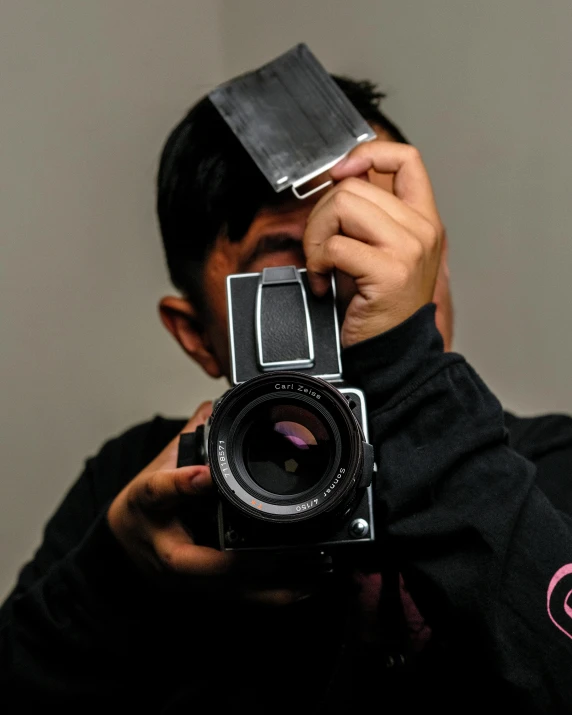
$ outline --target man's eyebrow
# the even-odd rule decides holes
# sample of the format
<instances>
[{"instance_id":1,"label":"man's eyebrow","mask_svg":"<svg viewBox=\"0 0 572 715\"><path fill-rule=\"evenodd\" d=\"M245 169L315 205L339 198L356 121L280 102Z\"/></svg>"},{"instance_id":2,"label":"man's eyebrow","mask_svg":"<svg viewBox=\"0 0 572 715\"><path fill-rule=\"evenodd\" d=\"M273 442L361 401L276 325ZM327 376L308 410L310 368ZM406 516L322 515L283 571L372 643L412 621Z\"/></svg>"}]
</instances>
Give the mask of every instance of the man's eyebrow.
<instances>
[{"instance_id":1,"label":"man's eyebrow","mask_svg":"<svg viewBox=\"0 0 572 715\"><path fill-rule=\"evenodd\" d=\"M247 272L250 267L260 256L274 253L290 251L298 253L302 259L304 254L301 238L289 233L275 233L261 236L253 250L241 259L239 268L241 272Z\"/></svg>"}]
</instances>

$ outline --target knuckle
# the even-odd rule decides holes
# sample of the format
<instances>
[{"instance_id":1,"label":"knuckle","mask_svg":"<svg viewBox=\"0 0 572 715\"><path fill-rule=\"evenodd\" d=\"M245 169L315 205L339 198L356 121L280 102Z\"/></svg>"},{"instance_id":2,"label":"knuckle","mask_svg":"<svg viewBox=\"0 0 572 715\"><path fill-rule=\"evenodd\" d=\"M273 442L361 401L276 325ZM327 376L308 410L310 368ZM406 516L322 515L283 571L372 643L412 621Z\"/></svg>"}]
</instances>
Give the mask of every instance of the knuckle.
<instances>
[{"instance_id":1,"label":"knuckle","mask_svg":"<svg viewBox=\"0 0 572 715\"><path fill-rule=\"evenodd\" d=\"M340 191L344 191L347 193L354 194L359 192L361 186L364 182L356 177L347 177L340 182Z\"/></svg>"},{"instance_id":2,"label":"knuckle","mask_svg":"<svg viewBox=\"0 0 572 715\"><path fill-rule=\"evenodd\" d=\"M182 570L182 566L180 556L175 545L167 542L162 544L160 548L156 548L157 557L164 571L171 573L177 573Z\"/></svg>"},{"instance_id":3,"label":"knuckle","mask_svg":"<svg viewBox=\"0 0 572 715\"><path fill-rule=\"evenodd\" d=\"M338 259L339 259L344 247L344 237L336 234L337 235L332 236L326 241L325 248L327 255L331 262L335 264Z\"/></svg>"},{"instance_id":4,"label":"knuckle","mask_svg":"<svg viewBox=\"0 0 572 715\"><path fill-rule=\"evenodd\" d=\"M407 145L406 154L408 160L414 162L421 162L422 158L420 150L416 147L411 145Z\"/></svg>"},{"instance_id":5,"label":"knuckle","mask_svg":"<svg viewBox=\"0 0 572 715\"><path fill-rule=\"evenodd\" d=\"M423 261L425 253L423 245L419 240L414 239L409 242L408 250L408 254L412 263L416 264L416 265Z\"/></svg>"},{"instance_id":6,"label":"knuckle","mask_svg":"<svg viewBox=\"0 0 572 715\"><path fill-rule=\"evenodd\" d=\"M157 494L157 488L155 482L153 478L149 477L143 484L143 494L147 500L152 501L156 498Z\"/></svg>"},{"instance_id":7,"label":"knuckle","mask_svg":"<svg viewBox=\"0 0 572 715\"><path fill-rule=\"evenodd\" d=\"M425 218L421 218L419 227L415 231L416 235L425 243L431 243L434 239L436 233L435 229L431 223L427 220Z\"/></svg>"},{"instance_id":8,"label":"knuckle","mask_svg":"<svg viewBox=\"0 0 572 715\"><path fill-rule=\"evenodd\" d=\"M177 572L177 568L175 556L173 550L167 548L157 555L164 570L168 572L173 573Z\"/></svg>"},{"instance_id":9,"label":"knuckle","mask_svg":"<svg viewBox=\"0 0 572 715\"><path fill-rule=\"evenodd\" d=\"M127 491L126 496L125 503L129 512L133 514L139 510L139 501L138 496L136 490L131 488Z\"/></svg>"},{"instance_id":10,"label":"knuckle","mask_svg":"<svg viewBox=\"0 0 572 715\"><path fill-rule=\"evenodd\" d=\"M348 210L348 207L352 200L352 193L345 189L340 189L332 196L332 202L335 209L339 214L344 213Z\"/></svg>"},{"instance_id":11,"label":"knuckle","mask_svg":"<svg viewBox=\"0 0 572 715\"><path fill-rule=\"evenodd\" d=\"M422 237L424 241L431 250L437 246L439 242L440 234L439 229L429 222L426 222L422 229Z\"/></svg>"},{"instance_id":12,"label":"knuckle","mask_svg":"<svg viewBox=\"0 0 572 715\"><path fill-rule=\"evenodd\" d=\"M394 264L393 277L394 283L394 287L398 289L404 288L408 285L410 278L410 271L409 266L404 262L399 261Z\"/></svg>"}]
</instances>

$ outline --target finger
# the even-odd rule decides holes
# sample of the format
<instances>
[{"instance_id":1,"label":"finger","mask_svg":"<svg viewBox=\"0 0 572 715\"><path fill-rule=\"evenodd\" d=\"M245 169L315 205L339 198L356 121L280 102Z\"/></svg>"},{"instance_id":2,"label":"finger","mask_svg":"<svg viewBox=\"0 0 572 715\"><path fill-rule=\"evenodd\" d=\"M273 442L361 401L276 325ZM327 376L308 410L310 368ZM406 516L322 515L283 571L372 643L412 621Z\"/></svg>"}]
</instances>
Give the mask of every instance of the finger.
<instances>
[{"instance_id":1,"label":"finger","mask_svg":"<svg viewBox=\"0 0 572 715\"><path fill-rule=\"evenodd\" d=\"M356 272L362 275L365 265L359 269L354 265L356 260L360 261L365 254L356 244L362 243L373 247L390 249L397 253L407 254L413 250L409 244L417 244L413 248L420 247L419 240L385 211L361 196L347 192L338 192L316 212L307 224L304 236L304 246L307 259L308 279L313 290L317 295L321 295L327 290L328 282L320 268L326 265L330 268L337 268L356 278ZM357 251L352 258L345 249L351 245ZM367 261L376 260L376 255L368 253ZM349 239L353 243L344 245L343 238ZM346 270L351 265L353 270ZM352 259L348 265L347 258Z\"/></svg>"},{"instance_id":2,"label":"finger","mask_svg":"<svg viewBox=\"0 0 572 715\"><path fill-rule=\"evenodd\" d=\"M409 240L410 234L402 224L381 207L368 199L349 191L341 190L335 193L314 212L307 222L304 238L304 245L307 257L311 254L312 250L331 236L339 233L352 238L360 240L373 246L390 245L398 246L405 240Z\"/></svg>"},{"instance_id":3,"label":"finger","mask_svg":"<svg viewBox=\"0 0 572 715\"><path fill-rule=\"evenodd\" d=\"M349 177L340 182L326 195L317 202L309 216L307 222L312 221L315 215L322 211L323 207L329 203L338 192L347 192L357 195L382 209L396 221L422 240L430 243L436 232L436 228L430 223L428 219L390 192L361 178Z\"/></svg>"},{"instance_id":4,"label":"finger","mask_svg":"<svg viewBox=\"0 0 572 715\"><path fill-rule=\"evenodd\" d=\"M133 483L132 487L133 491L130 497L130 504L147 511L159 511L173 508L190 497L197 497L208 494L213 487L209 468L203 465L195 465L175 469L161 470L149 473L144 478Z\"/></svg>"},{"instance_id":5,"label":"finger","mask_svg":"<svg viewBox=\"0 0 572 715\"><path fill-rule=\"evenodd\" d=\"M157 557L164 568L172 572L189 576L204 577L211 577L218 576L228 573L232 566L234 559L232 554L209 547L196 545L189 534L180 523L174 521L169 528L157 529L153 536L153 544Z\"/></svg>"},{"instance_id":6,"label":"finger","mask_svg":"<svg viewBox=\"0 0 572 715\"><path fill-rule=\"evenodd\" d=\"M373 247L362 241L339 235L331 236L320 244L316 246L307 260L308 280L313 291L318 295L324 294L324 277L330 274L332 270L338 269L350 276L357 282L366 278L373 267L379 269L381 255L385 250L378 247Z\"/></svg>"},{"instance_id":7,"label":"finger","mask_svg":"<svg viewBox=\"0 0 572 715\"><path fill-rule=\"evenodd\" d=\"M310 279L310 270L317 274L328 274L335 268L353 278L363 300L379 299L380 293L379 285L383 288L382 292L388 295L400 290L410 283L417 260L423 260L418 243L412 243L412 251L417 250L417 256L404 254L399 256L391 249L378 248L345 236L336 235L331 237L316 250L307 264ZM433 293L435 279L431 278L426 284L421 305L429 301Z\"/></svg>"},{"instance_id":8,"label":"finger","mask_svg":"<svg viewBox=\"0 0 572 715\"><path fill-rule=\"evenodd\" d=\"M330 175L334 180L338 181L350 176L356 176L373 168L376 172L394 174L394 191L396 196L428 218L433 222L439 222L439 216L431 183L429 177L418 150L410 145L381 140L375 140L360 145L330 170Z\"/></svg>"}]
</instances>

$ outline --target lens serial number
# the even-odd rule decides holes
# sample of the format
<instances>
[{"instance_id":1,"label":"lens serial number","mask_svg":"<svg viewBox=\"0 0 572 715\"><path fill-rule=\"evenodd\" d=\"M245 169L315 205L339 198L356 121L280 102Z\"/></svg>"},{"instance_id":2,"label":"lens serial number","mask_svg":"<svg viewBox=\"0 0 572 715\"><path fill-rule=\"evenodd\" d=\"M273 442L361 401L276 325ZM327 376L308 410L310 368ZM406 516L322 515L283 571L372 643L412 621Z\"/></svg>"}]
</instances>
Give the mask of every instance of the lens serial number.
<instances>
[{"instance_id":1,"label":"lens serial number","mask_svg":"<svg viewBox=\"0 0 572 715\"><path fill-rule=\"evenodd\" d=\"M228 479L230 472L228 461L226 456L225 441L219 439L217 450L217 456L221 472L226 479Z\"/></svg>"},{"instance_id":2,"label":"lens serial number","mask_svg":"<svg viewBox=\"0 0 572 715\"><path fill-rule=\"evenodd\" d=\"M318 400L322 399L321 398L321 394L313 389L303 385L294 383L276 383L274 387L276 391L277 390L287 390L301 393L306 394Z\"/></svg>"}]
</instances>

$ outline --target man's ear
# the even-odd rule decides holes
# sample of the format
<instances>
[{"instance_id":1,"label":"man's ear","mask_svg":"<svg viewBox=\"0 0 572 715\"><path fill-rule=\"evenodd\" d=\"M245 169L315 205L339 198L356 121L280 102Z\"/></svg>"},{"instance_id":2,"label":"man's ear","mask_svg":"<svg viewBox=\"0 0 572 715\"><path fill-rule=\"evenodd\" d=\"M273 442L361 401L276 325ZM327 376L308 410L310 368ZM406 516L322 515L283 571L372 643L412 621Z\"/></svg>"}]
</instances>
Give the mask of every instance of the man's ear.
<instances>
[{"instance_id":1,"label":"man's ear","mask_svg":"<svg viewBox=\"0 0 572 715\"><path fill-rule=\"evenodd\" d=\"M173 336L187 354L203 368L207 374L214 378L218 378L223 374L217 359L213 352L203 323L195 307L186 299L173 296L168 296L161 299L159 306L159 311L162 323Z\"/></svg>"}]
</instances>

